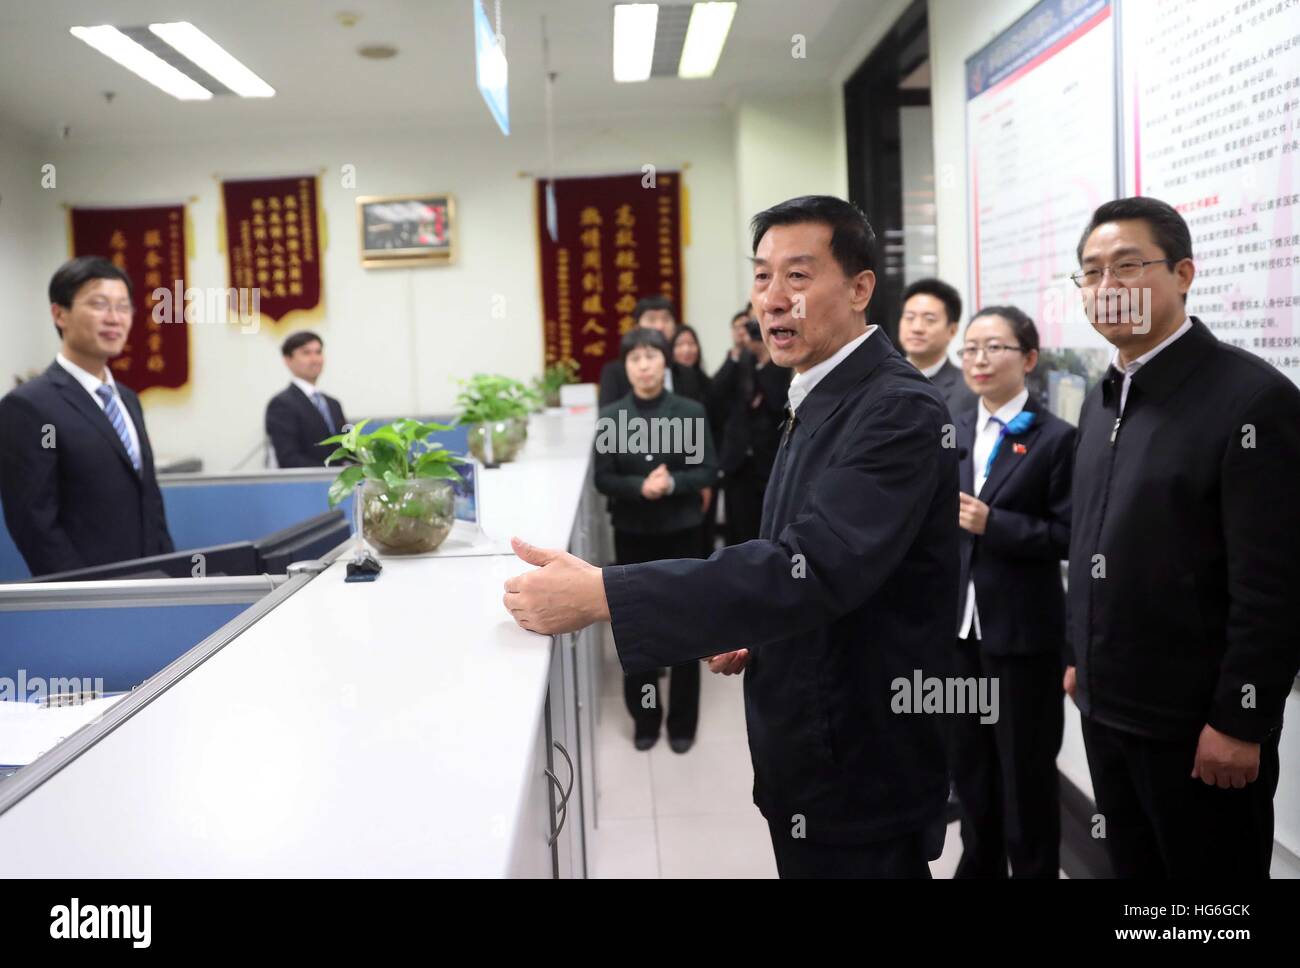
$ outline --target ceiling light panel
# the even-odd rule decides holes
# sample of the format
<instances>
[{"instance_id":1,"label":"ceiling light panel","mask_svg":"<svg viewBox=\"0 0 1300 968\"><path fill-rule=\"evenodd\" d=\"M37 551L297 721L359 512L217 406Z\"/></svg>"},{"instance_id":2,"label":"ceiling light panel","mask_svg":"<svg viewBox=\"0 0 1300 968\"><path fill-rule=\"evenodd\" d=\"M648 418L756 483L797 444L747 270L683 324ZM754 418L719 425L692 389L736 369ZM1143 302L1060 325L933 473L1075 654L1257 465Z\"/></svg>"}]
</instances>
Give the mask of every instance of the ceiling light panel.
<instances>
[{"instance_id":1,"label":"ceiling light panel","mask_svg":"<svg viewBox=\"0 0 1300 968\"><path fill-rule=\"evenodd\" d=\"M203 70L239 96L261 98L274 96L275 92L272 87L217 43L189 22L150 23L149 30Z\"/></svg>"},{"instance_id":2,"label":"ceiling light panel","mask_svg":"<svg viewBox=\"0 0 1300 968\"><path fill-rule=\"evenodd\" d=\"M212 92L111 25L100 25L91 27L75 26L69 29L71 34L149 83L180 100L206 100L212 98Z\"/></svg>"}]
</instances>

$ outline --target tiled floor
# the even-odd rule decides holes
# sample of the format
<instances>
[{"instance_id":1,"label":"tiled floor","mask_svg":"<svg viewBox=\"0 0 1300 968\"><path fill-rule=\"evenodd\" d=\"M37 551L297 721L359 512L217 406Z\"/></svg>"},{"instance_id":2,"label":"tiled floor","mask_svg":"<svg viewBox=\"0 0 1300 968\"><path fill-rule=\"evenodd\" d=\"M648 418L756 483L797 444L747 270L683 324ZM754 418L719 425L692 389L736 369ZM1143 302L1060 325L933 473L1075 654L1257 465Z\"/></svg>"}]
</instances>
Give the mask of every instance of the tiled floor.
<instances>
[{"instance_id":1,"label":"tiled floor","mask_svg":"<svg viewBox=\"0 0 1300 968\"><path fill-rule=\"evenodd\" d=\"M592 876L605 878L776 877L768 829L751 798L753 776L745 733L741 677L715 675L702 671L700 719L695 746L682 756L668 748L666 730L650 752L639 752L632 745L632 723L622 702L622 676L610 643L606 641L596 745L599 825L589 857ZM950 825L943 855L930 866L935 878L951 877L961 850L955 824Z\"/></svg>"}]
</instances>

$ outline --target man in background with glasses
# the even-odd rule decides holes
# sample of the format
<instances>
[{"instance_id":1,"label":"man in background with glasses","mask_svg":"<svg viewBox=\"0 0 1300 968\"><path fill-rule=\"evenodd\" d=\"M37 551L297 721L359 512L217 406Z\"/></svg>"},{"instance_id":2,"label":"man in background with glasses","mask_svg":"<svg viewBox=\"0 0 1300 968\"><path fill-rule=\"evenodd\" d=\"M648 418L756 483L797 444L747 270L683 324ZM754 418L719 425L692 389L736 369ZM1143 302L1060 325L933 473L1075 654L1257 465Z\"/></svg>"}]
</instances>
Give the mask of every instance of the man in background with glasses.
<instances>
[{"instance_id":1,"label":"man in background with glasses","mask_svg":"<svg viewBox=\"0 0 1300 968\"><path fill-rule=\"evenodd\" d=\"M108 362L124 351L133 316L131 284L125 272L105 258L84 256L70 260L56 271L49 285L51 313L62 349L44 374L26 382L0 400L0 498L8 531L34 576L173 552L141 406L135 393L114 381Z\"/></svg>"},{"instance_id":2,"label":"man in background with glasses","mask_svg":"<svg viewBox=\"0 0 1300 968\"><path fill-rule=\"evenodd\" d=\"M1148 197L1109 201L1096 210L1079 243L1080 270L1073 274L1092 326L1115 348L1110 367L1082 405L1075 456L1068 598L1070 652L1063 686L1078 706L1104 840L1118 877L1268 877L1273 845L1273 798L1279 775L1278 747L1284 705L1300 663L1300 628L1292 604L1300 580L1300 390L1265 361L1218 338L1184 307L1195 275L1189 227L1171 205Z\"/></svg>"}]
</instances>

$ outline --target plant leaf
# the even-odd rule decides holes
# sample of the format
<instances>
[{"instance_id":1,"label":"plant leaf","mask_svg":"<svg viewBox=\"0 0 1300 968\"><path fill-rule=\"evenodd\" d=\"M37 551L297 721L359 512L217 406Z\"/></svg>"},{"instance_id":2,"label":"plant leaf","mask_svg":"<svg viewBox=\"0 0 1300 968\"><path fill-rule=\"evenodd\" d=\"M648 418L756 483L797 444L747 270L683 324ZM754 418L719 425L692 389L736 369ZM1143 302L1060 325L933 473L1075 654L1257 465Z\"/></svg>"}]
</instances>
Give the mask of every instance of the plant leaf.
<instances>
[{"instance_id":1,"label":"plant leaf","mask_svg":"<svg viewBox=\"0 0 1300 968\"><path fill-rule=\"evenodd\" d=\"M335 508L352 493L358 483L364 476L363 467L354 465L345 468L331 484L328 493L328 502L331 509Z\"/></svg>"},{"instance_id":2,"label":"plant leaf","mask_svg":"<svg viewBox=\"0 0 1300 968\"><path fill-rule=\"evenodd\" d=\"M416 477L453 480L459 481L463 479L460 473L450 463L432 463L424 466L417 466L415 473Z\"/></svg>"}]
</instances>

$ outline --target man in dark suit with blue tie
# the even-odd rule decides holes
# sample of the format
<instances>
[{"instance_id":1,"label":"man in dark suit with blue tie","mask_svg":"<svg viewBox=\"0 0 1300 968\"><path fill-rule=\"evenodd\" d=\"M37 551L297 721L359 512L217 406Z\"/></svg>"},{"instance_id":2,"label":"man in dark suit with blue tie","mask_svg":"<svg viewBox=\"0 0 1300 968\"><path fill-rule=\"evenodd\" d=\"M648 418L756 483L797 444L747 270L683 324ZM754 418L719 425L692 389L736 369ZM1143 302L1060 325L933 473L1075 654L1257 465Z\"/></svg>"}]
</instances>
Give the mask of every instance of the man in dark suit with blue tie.
<instances>
[{"instance_id":1,"label":"man in dark suit with blue tie","mask_svg":"<svg viewBox=\"0 0 1300 968\"><path fill-rule=\"evenodd\" d=\"M929 877L928 864L942 849L948 782L942 710L921 706L924 679L940 683L950 667L958 593L957 452L942 394L865 317L875 282L874 234L861 211L839 198L808 196L782 202L753 219L753 303L774 363L795 370L789 389L790 409L766 495L759 538L722 549L706 560L663 561L595 568L575 556L514 541L517 555L539 568L507 581L503 603L520 626L551 635L610 620L620 660L628 672L712 655L710 668L725 675L744 670L747 729L755 777L753 799L767 821L780 876Z\"/></svg>"},{"instance_id":2,"label":"man in dark suit with blue tie","mask_svg":"<svg viewBox=\"0 0 1300 968\"><path fill-rule=\"evenodd\" d=\"M1060 828L1059 785L1055 762L1062 739L1065 597L1059 565L1068 556L1071 512L1070 489L1075 429L1031 399L1024 381L1037 365L1039 338L1034 322L1016 306L989 306L972 316L961 349L964 379L975 391L977 405L956 418L960 458L961 600L956 649L957 675L997 684L996 714L990 718L971 713L954 717L952 760L954 785L961 807L963 852L956 877L1006 878L1009 867L1014 877L1058 879Z\"/></svg>"},{"instance_id":3,"label":"man in dark suit with blue tie","mask_svg":"<svg viewBox=\"0 0 1300 968\"><path fill-rule=\"evenodd\" d=\"M57 270L48 286L52 317L62 345L54 363L40 376L21 385L0 400L0 497L8 530L34 576L172 552L173 547L154 470L153 454L137 395L114 380L108 362L123 352L132 323L133 306L130 281L125 272L104 258L83 256L70 260Z\"/></svg>"},{"instance_id":4,"label":"man in dark suit with blue tie","mask_svg":"<svg viewBox=\"0 0 1300 968\"><path fill-rule=\"evenodd\" d=\"M339 400L319 392L316 385L324 366L323 342L317 334L309 331L299 331L286 338L281 347L282 355L291 375L291 385L271 399L266 410L265 427L275 452L277 464L280 468L321 467L333 449L318 442L343 430L346 421Z\"/></svg>"}]
</instances>

